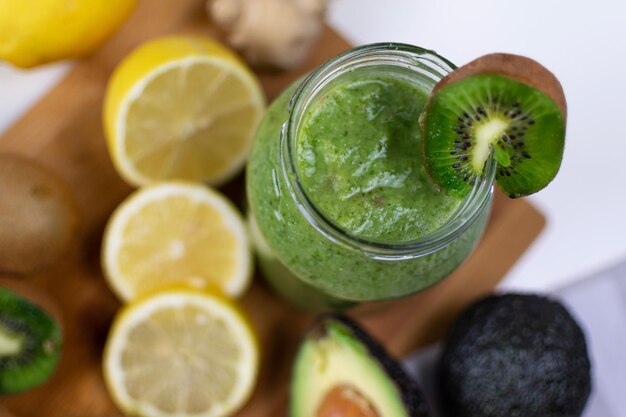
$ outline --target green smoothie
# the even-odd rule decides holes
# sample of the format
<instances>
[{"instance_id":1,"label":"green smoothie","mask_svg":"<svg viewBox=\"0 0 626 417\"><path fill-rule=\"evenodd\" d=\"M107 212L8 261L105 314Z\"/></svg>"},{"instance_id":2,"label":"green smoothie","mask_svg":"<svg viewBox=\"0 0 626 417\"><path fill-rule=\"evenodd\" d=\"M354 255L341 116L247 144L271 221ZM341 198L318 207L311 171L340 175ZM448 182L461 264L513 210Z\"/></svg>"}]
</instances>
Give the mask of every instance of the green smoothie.
<instances>
[{"instance_id":1,"label":"green smoothie","mask_svg":"<svg viewBox=\"0 0 626 417\"><path fill-rule=\"evenodd\" d=\"M297 143L297 163L301 184L314 204L328 219L347 232L361 238L389 242L403 242L415 240L432 232L448 221L464 199L438 191L427 176L420 157L421 141L419 118L429 95L409 81L389 75L367 77L349 77L336 83L306 112Z\"/></svg>"},{"instance_id":2,"label":"green smoothie","mask_svg":"<svg viewBox=\"0 0 626 417\"><path fill-rule=\"evenodd\" d=\"M345 307L359 302L389 299L408 295L433 285L451 273L471 251L484 228L492 195L488 192L476 203L472 216L467 214L468 199L437 190L426 174L421 159L419 118L434 82L402 68L382 66L343 72L308 95L306 105L294 106L294 101L303 100L305 92L298 90L299 98L293 98L298 81L273 102L258 130L247 167L247 184L252 234L258 250L261 267L268 281L275 290L295 303L313 309ZM461 225L441 240L439 231L453 223ZM283 125L294 120L290 129Z\"/></svg>"}]
</instances>

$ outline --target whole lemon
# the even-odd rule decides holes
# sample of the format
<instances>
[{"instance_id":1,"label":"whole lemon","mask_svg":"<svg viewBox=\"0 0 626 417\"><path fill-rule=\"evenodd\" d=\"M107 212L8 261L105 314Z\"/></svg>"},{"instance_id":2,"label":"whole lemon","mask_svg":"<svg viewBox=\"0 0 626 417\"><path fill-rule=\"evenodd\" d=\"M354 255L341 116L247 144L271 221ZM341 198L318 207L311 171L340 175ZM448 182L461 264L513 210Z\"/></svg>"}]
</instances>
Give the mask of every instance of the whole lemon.
<instances>
[{"instance_id":1,"label":"whole lemon","mask_svg":"<svg viewBox=\"0 0 626 417\"><path fill-rule=\"evenodd\" d=\"M105 41L124 21L136 6L138 0L0 0L0 59L5 60L19 67L27 68L63 59L80 57L91 53Z\"/></svg>"}]
</instances>

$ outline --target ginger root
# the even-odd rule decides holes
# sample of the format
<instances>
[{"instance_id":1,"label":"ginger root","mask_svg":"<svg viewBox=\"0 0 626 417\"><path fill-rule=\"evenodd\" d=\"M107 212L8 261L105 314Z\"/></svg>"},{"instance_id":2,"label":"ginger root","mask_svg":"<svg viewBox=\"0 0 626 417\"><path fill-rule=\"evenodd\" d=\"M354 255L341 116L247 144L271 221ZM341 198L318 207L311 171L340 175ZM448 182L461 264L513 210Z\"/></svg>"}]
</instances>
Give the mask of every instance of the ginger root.
<instances>
[{"instance_id":1,"label":"ginger root","mask_svg":"<svg viewBox=\"0 0 626 417\"><path fill-rule=\"evenodd\" d=\"M227 34L227 40L231 46L240 51L251 65L277 67L283 69L294 69L303 63L321 32L328 0L207 0L207 10L214 23Z\"/></svg>"}]
</instances>

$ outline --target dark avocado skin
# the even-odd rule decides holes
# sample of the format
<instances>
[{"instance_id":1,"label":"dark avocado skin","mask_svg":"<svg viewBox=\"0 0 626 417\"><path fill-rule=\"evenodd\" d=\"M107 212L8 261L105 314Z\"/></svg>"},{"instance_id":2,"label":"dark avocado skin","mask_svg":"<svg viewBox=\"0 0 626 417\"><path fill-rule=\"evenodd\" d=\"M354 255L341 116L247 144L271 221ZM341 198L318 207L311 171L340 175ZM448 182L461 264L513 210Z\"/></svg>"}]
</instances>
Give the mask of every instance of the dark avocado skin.
<instances>
[{"instance_id":1,"label":"dark avocado skin","mask_svg":"<svg viewBox=\"0 0 626 417\"><path fill-rule=\"evenodd\" d=\"M374 339L354 321L345 316L334 313L321 316L314 327L313 332L319 332L323 334L325 326L331 322L340 323L351 332L355 339L359 340L367 350L371 357L379 363L390 379L398 389L408 415L411 417L429 417L429 408L421 389L414 380L409 377L400 364L391 357L381 344ZM359 377L358 373L355 373L355 378ZM394 417L392 416L379 416L382 417Z\"/></svg>"},{"instance_id":2,"label":"dark avocado skin","mask_svg":"<svg viewBox=\"0 0 626 417\"><path fill-rule=\"evenodd\" d=\"M590 364L584 335L578 324L564 307L556 301L536 295L508 294L499 296L490 296L476 303L466 310L457 321L449 334L439 365L439 383L443 405L449 417L577 417L581 415L591 390Z\"/></svg>"}]
</instances>

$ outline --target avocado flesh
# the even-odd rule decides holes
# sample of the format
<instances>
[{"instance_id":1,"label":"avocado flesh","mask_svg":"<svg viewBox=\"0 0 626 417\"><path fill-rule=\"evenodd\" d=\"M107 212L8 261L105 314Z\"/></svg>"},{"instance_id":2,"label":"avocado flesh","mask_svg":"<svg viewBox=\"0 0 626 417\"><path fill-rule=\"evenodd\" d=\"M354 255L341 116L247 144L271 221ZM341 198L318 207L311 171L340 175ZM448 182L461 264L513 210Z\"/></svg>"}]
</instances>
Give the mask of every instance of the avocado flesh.
<instances>
[{"instance_id":1,"label":"avocado flesh","mask_svg":"<svg viewBox=\"0 0 626 417\"><path fill-rule=\"evenodd\" d=\"M349 387L366 400L378 417L400 417L427 416L427 408L420 391L416 384L407 376L399 365L373 340L352 322L344 317L336 316L325 316L311 331L301 346L296 359L290 395L290 417L317 417L320 407L331 390L338 387Z\"/></svg>"}]
</instances>

